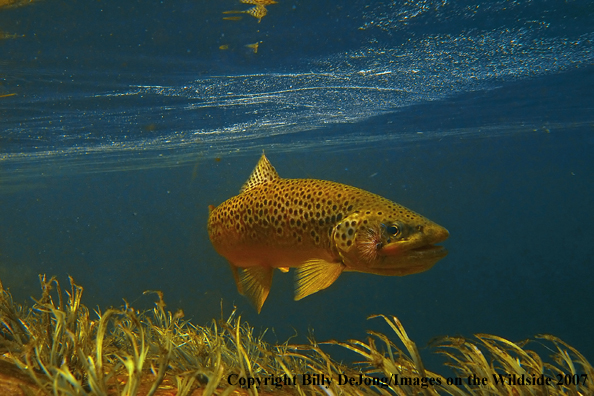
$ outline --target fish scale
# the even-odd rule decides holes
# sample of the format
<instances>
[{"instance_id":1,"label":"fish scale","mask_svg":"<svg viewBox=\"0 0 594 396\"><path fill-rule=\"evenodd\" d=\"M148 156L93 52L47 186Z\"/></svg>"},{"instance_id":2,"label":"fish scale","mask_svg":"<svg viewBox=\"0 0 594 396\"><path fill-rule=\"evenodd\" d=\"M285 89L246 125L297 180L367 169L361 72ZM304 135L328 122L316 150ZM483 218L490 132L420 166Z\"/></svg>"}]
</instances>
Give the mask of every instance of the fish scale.
<instances>
[{"instance_id":1,"label":"fish scale","mask_svg":"<svg viewBox=\"0 0 594 396\"><path fill-rule=\"evenodd\" d=\"M269 292L274 267L286 272L291 267L296 267L296 301L327 287L344 271L368 272L383 275L406 275L427 270L447 253L444 248L432 245L446 239L449 234L445 229L411 210L380 196L358 188L335 182L313 179L282 179L264 155L238 195L211 209L208 222L208 230L211 241L216 250L229 261L240 293L245 294L253 301L259 312Z\"/></svg>"},{"instance_id":2,"label":"fish scale","mask_svg":"<svg viewBox=\"0 0 594 396\"><path fill-rule=\"evenodd\" d=\"M321 246L330 244L331 233L336 223L353 213L360 212L354 208L385 206L385 218L398 214L413 220L418 217L415 213L382 197L357 188L334 182L310 179L282 179L274 183L251 189L228 200L219 206L210 223L215 237L221 236L235 228L237 234L232 240L233 244L243 240L271 244L277 243ZM346 232L340 235L347 236Z\"/></svg>"}]
</instances>

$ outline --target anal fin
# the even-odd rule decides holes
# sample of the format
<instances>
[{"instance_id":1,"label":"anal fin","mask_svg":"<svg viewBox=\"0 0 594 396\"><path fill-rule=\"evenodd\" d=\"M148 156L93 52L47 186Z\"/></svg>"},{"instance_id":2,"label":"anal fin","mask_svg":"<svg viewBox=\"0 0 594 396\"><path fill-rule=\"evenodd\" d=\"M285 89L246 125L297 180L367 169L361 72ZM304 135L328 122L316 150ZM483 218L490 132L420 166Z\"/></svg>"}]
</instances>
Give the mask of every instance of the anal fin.
<instances>
[{"instance_id":1,"label":"anal fin","mask_svg":"<svg viewBox=\"0 0 594 396\"><path fill-rule=\"evenodd\" d=\"M332 284L338 277L341 274L345 267L341 262L329 262L322 259L313 259L307 261L296 269L295 291L295 295L294 299L297 301L307 296L326 288Z\"/></svg>"},{"instance_id":2,"label":"anal fin","mask_svg":"<svg viewBox=\"0 0 594 396\"><path fill-rule=\"evenodd\" d=\"M273 274L273 268L270 267L254 266L252 267L244 268L239 277L238 288L241 287L239 291L250 299L254 305L259 314L263 305L268 296L271 287Z\"/></svg>"},{"instance_id":3,"label":"anal fin","mask_svg":"<svg viewBox=\"0 0 594 396\"><path fill-rule=\"evenodd\" d=\"M243 295L244 294L243 290L239 276L238 269L234 264L230 263L229 264L231 268L232 272L236 285L238 292Z\"/></svg>"}]
</instances>

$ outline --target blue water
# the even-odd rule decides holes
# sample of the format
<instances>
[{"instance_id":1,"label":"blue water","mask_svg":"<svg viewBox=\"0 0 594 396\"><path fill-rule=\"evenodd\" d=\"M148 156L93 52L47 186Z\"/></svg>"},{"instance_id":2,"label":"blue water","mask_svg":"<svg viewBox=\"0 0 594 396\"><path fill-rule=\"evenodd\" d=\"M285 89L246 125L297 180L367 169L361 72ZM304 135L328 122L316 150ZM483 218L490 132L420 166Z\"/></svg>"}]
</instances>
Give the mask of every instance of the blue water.
<instances>
[{"instance_id":1,"label":"blue water","mask_svg":"<svg viewBox=\"0 0 594 396\"><path fill-rule=\"evenodd\" d=\"M0 8L0 30L8 37L0 40L0 97L0 111L0 278L20 302L38 294L37 274L57 275L64 284L69 274L85 288L84 303L89 306L119 306L124 298L137 308L150 308L154 298L141 294L146 290L163 290L170 309L182 308L196 324L211 320L230 313L234 306L256 329L273 328L267 339L282 342L296 332L301 343L312 329L317 340L364 338L366 329L390 332L378 321L366 322L366 316L378 313L396 315L420 347L438 335L491 333L516 341L541 333L555 334L594 360L591 330L594 323L594 108L594 5L589 1L387 2L335 4L311 1L283 1L271 6L260 24L247 14L239 21L222 20L223 11L250 8L234 0L217 2L115 2L40 1L22 7ZM207 208L237 194L264 150L282 177L327 179L357 186L392 199L447 227L451 236L444 244L451 253L428 272L402 278L346 273L325 290L294 303L292 275L279 273L260 316L237 291L225 260L212 249L206 230ZM260 42L257 53L244 45Z\"/></svg>"}]
</instances>

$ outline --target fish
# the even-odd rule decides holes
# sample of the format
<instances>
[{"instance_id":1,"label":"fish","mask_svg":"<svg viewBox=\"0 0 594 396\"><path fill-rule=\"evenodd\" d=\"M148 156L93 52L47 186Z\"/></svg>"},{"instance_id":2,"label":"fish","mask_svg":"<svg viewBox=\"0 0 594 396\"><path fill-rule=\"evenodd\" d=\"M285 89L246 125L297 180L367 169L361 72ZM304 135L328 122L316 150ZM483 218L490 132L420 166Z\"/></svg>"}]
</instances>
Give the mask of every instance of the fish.
<instances>
[{"instance_id":1,"label":"fish","mask_svg":"<svg viewBox=\"0 0 594 396\"><path fill-rule=\"evenodd\" d=\"M252 173L237 195L216 206L210 205L207 227L210 240L215 250L229 262L238 291L249 298L259 313L269 294L275 268L287 273L293 267L295 272L295 301L331 286L343 272L358 272L389 276L403 276L426 271L447 255L447 249L437 244L447 239L450 233L443 227L403 206L365 190L332 181L313 179L282 179L263 153Z\"/></svg>"}]
</instances>

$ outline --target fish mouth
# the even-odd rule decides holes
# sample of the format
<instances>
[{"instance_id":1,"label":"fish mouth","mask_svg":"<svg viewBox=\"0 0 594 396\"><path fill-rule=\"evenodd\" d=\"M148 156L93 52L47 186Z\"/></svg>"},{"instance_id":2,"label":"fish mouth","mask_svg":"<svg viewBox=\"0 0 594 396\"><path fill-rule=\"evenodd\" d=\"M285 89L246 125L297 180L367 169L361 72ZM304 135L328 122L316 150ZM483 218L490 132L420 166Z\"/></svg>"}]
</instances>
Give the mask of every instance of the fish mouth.
<instances>
[{"instance_id":1,"label":"fish mouth","mask_svg":"<svg viewBox=\"0 0 594 396\"><path fill-rule=\"evenodd\" d=\"M396 252L397 248L393 247L395 249L389 254L385 254L382 260L366 269L365 272L368 272L380 275L389 276L403 276L427 271L448 254L448 251L442 246L431 244L424 245L402 251Z\"/></svg>"},{"instance_id":2,"label":"fish mouth","mask_svg":"<svg viewBox=\"0 0 594 396\"><path fill-rule=\"evenodd\" d=\"M413 260L440 259L446 256L448 252L446 248L442 246L433 244L428 244L416 247L405 249L397 243L385 246L379 253L383 256L399 257L400 259L409 261Z\"/></svg>"},{"instance_id":3,"label":"fish mouth","mask_svg":"<svg viewBox=\"0 0 594 396\"><path fill-rule=\"evenodd\" d=\"M398 243L394 243L384 246L380 251L380 255L386 256L429 257L437 256L442 255L444 256L448 253L445 247L433 244L428 244L416 247L409 247L407 248Z\"/></svg>"},{"instance_id":4,"label":"fish mouth","mask_svg":"<svg viewBox=\"0 0 594 396\"><path fill-rule=\"evenodd\" d=\"M426 245L408 250L404 253L408 256L412 256L420 258L441 258L445 257L448 253L447 249L442 246L431 244Z\"/></svg>"},{"instance_id":5,"label":"fish mouth","mask_svg":"<svg viewBox=\"0 0 594 396\"><path fill-rule=\"evenodd\" d=\"M407 250L405 254L413 255L413 256L421 258L442 258L446 256L448 252L446 248L436 244L446 240L449 236L448 230L440 226L436 225L426 231L430 239L431 243L424 244L424 245Z\"/></svg>"},{"instance_id":6,"label":"fish mouth","mask_svg":"<svg viewBox=\"0 0 594 396\"><path fill-rule=\"evenodd\" d=\"M378 254L384 256L400 257L406 260L440 259L447 255L447 251L444 247L436 244L446 240L449 236L449 232L444 228L436 225L437 226L426 229L425 233L415 235L409 239L405 240L397 241L388 244L382 247Z\"/></svg>"}]
</instances>

